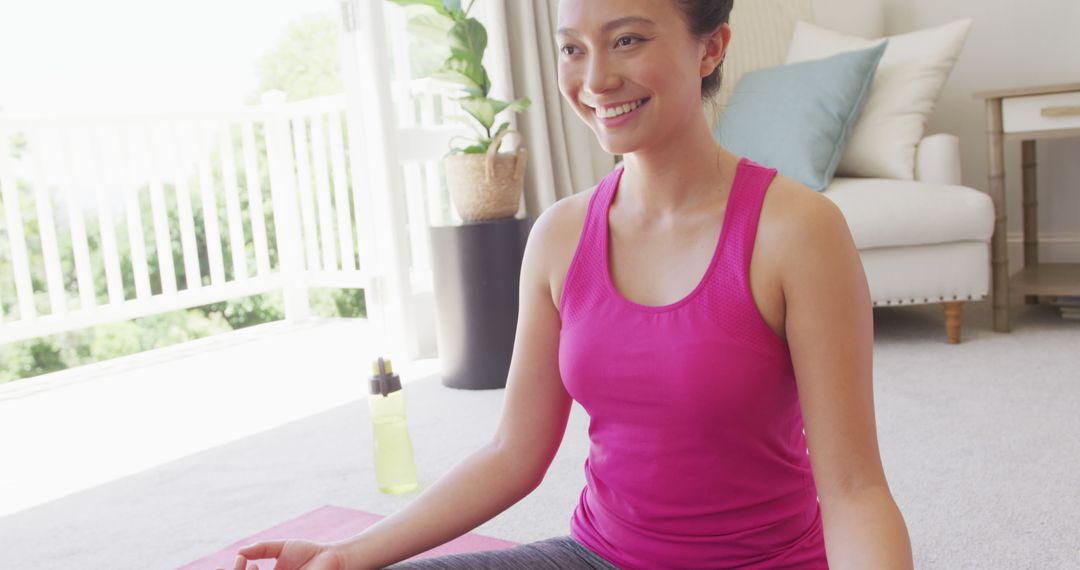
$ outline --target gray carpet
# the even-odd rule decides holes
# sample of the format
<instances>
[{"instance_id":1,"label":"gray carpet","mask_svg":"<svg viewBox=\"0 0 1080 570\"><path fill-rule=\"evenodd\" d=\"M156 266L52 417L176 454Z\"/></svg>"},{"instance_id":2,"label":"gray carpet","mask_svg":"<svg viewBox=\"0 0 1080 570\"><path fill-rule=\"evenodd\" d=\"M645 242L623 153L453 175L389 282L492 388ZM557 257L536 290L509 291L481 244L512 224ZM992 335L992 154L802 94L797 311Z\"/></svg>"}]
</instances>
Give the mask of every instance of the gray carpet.
<instances>
[{"instance_id":1,"label":"gray carpet","mask_svg":"<svg viewBox=\"0 0 1080 570\"><path fill-rule=\"evenodd\" d=\"M942 322L940 307L885 308L875 310L874 386L879 438L887 479L909 528L917 568L1021 568L1044 569L1080 568L1080 321L1062 319L1054 307L1013 305L1013 330L1009 333L993 333L989 301L968 305L961 345L941 344Z\"/></svg>"},{"instance_id":2,"label":"gray carpet","mask_svg":"<svg viewBox=\"0 0 1080 570\"><path fill-rule=\"evenodd\" d=\"M1001 335L992 331L988 300L965 307L963 344L945 344L941 306L876 308L875 313L874 385L879 437L887 478L910 531L917 568L1080 568L1080 371L1080 322L1061 319L1053 307L1013 305L1013 332ZM416 497L378 494L371 465L371 435L366 402L359 399L324 412L0 519L0 568L68 569L75 568L171 568L217 550L238 539L329 503L388 515ZM405 389L420 478L425 487L489 438L498 421L504 390L471 392L448 389L433 377L412 380ZM582 466L587 450L587 416L575 404L563 445L543 485L520 503L477 529L481 533L521 542L567 533L570 515L584 482Z\"/></svg>"}]
</instances>

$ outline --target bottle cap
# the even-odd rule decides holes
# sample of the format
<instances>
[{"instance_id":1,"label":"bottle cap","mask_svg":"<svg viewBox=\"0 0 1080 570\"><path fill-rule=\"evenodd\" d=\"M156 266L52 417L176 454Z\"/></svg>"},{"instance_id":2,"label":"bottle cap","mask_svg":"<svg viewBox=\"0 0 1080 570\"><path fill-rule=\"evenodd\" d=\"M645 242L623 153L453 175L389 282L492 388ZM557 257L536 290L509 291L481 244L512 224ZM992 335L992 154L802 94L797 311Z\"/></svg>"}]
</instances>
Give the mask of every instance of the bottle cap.
<instances>
[{"instance_id":1,"label":"bottle cap","mask_svg":"<svg viewBox=\"0 0 1080 570\"><path fill-rule=\"evenodd\" d=\"M391 361L383 359L381 356L377 361L373 362L372 367L373 375L370 379L370 387L372 395L380 395L384 396L402 389L400 377L393 373Z\"/></svg>"},{"instance_id":2,"label":"bottle cap","mask_svg":"<svg viewBox=\"0 0 1080 570\"><path fill-rule=\"evenodd\" d=\"M380 358L372 363L372 375L378 376L383 372L380 369L380 361L384 362L385 370L385 374L393 374L392 363L389 359L384 359Z\"/></svg>"}]
</instances>

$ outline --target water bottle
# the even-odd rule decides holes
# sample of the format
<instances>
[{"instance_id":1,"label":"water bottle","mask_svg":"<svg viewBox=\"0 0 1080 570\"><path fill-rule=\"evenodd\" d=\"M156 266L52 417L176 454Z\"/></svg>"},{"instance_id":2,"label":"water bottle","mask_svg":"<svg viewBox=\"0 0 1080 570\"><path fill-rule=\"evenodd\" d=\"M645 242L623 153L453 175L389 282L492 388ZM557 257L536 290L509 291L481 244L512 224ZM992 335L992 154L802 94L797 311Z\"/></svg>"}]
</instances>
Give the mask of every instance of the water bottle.
<instances>
[{"instance_id":1,"label":"water bottle","mask_svg":"<svg viewBox=\"0 0 1080 570\"><path fill-rule=\"evenodd\" d=\"M392 372L392 362L380 358L372 364L371 392L368 398L373 425L375 470L380 492L391 494L398 494L412 491L418 488L413 450L407 427L404 397L400 377Z\"/></svg>"}]
</instances>

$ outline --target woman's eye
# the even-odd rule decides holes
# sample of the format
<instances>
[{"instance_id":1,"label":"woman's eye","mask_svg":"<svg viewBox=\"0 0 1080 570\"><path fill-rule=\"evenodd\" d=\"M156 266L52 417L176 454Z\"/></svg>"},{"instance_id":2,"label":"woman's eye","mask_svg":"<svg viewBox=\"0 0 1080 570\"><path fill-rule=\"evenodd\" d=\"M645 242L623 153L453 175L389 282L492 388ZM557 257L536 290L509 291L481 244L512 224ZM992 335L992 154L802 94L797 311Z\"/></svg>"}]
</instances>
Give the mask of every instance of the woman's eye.
<instances>
[{"instance_id":1,"label":"woman's eye","mask_svg":"<svg viewBox=\"0 0 1080 570\"><path fill-rule=\"evenodd\" d=\"M639 43L645 41L643 38L632 36L623 36L616 41L616 46L626 46L633 45L633 43ZM566 45L560 48L560 52L568 56L575 55L567 50L576 49L576 46ZM628 42L624 42L624 40L632 40Z\"/></svg>"}]
</instances>

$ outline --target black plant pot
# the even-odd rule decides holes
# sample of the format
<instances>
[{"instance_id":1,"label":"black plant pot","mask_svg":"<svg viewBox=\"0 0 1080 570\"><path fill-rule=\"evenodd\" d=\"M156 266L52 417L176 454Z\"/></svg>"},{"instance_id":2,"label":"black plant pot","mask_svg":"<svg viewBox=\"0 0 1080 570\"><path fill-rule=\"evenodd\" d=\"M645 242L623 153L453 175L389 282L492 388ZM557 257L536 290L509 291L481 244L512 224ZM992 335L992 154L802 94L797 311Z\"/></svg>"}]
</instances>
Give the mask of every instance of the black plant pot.
<instances>
[{"instance_id":1,"label":"black plant pot","mask_svg":"<svg viewBox=\"0 0 1080 570\"><path fill-rule=\"evenodd\" d=\"M429 228L436 311L436 332L443 384L452 388L476 390L505 388L512 355L518 316L518 293L522 256L530 225L527 219L508 218L453 226L434 226Z\"/></svg>"}]
</instances>

